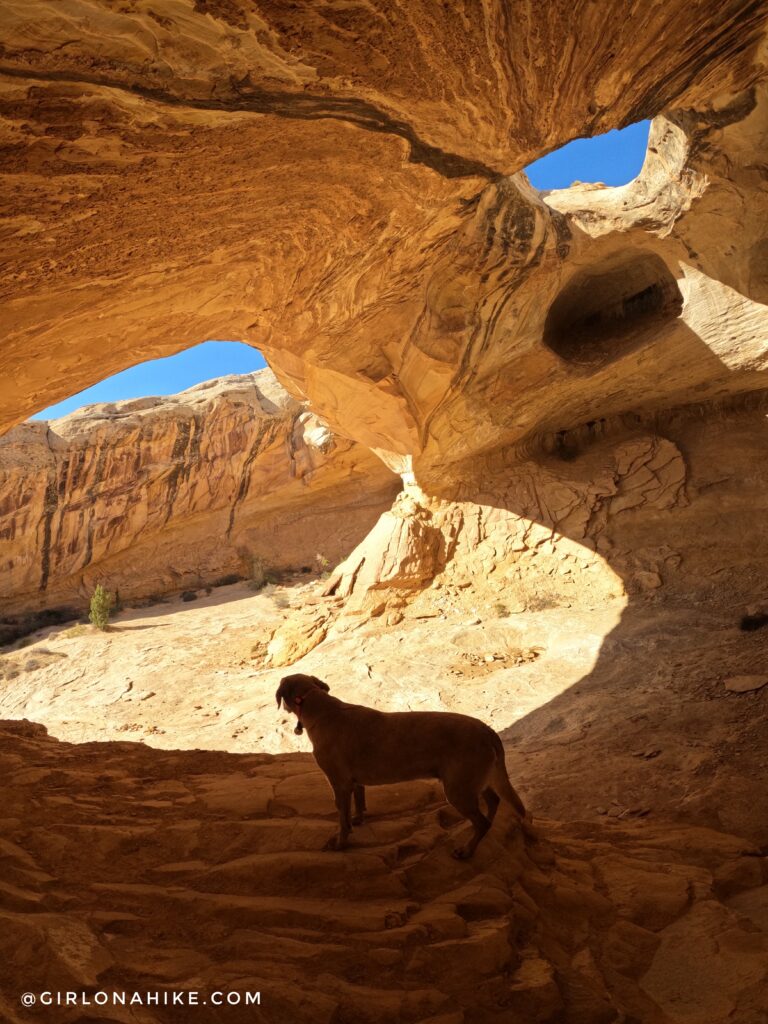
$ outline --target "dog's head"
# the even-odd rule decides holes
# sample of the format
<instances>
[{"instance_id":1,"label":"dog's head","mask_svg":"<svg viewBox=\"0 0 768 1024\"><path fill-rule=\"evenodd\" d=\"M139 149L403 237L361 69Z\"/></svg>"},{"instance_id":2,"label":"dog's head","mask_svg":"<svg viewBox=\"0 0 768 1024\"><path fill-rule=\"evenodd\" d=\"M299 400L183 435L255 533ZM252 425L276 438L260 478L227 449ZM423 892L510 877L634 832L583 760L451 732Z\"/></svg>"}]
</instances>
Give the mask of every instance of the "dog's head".
<instances>
[{"instance_id":1,"label":"dog's head","mask_svg":"<svg viewBox=\"0 0 768 1024\"><path fill-rule=\"evenodd\" d=\"M282 705L286 710L297 713L307 694L316 689L326 692L330 690L329 686L317 677L303 674L294 674L282 678L276 693L276 698L278 709Z\"/></svg>"}]
</instances>

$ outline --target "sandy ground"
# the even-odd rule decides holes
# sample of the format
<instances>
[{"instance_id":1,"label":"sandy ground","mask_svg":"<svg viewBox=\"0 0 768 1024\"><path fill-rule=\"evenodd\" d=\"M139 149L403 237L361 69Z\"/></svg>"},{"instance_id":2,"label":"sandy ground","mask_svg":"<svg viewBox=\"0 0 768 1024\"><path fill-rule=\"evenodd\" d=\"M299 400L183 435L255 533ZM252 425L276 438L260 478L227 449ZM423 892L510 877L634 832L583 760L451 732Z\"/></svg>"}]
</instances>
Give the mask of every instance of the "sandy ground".
<instances>
[{"instance_id":1,"label":"sandy ground","mask_svg":"<svg viewBox=\"0 0 768 1024\"><path fill-rule=\"evenodd\" d=\"M462 610L447 616L411 617L390 630L375 622L347 628L290 668L264 669L260 649L277 626L314 597L320 587L315 581L252 592L245 583L216 589L191 603L177 599L143 609L127 610L114 617L107 633L86 625L57 626L32 635L21 648L0 656L0 715L41 721L58 737L74 742L126 738L144 740L158 747L197 747L273 753L312 749L305 738L299 741L276 710L274 694L282 674L308 669L326 679L340 698L394 710L441 709L477 714L503 730L579 680L595 664L603 637L619 620L615 607L576 622L562 621L558 641L552 644L552 613L486 619Z\"/></svg>"},{"instance_id":2,"label":"sandy ground","mask_svg":"<svg viewBox=\"0 0 768 1024\"><path fill-rule=\"evenodd\" d=\"M275 626L315 599L321 584L309 580L254 593L244 583L217 589L193 602L176 601L120 613L107 634L86 626L55 627L33 637L27 646L0 656L0 717L29 719L44 724L52 735L71 742L135 739L155 747L273 753L310 752L311 745L275 707L274 694L282 674L306 670L325 679L339 698L388 710L450 710L475 715L490 723L505 739L511 776L535 811L558 818L649 817L722 829L768 845L768 794L764 783L768 759L768 686L740 694L726 690L725 679L768 671L768 629L744 634L727 614L651 607L630 612L618 602L594 609L557 608L496 618L492 609L462 606L438 610L445 600L435 593L432 611L424 602L397 627L385 628L379 621L347 626L289 669L264 669L262 651Z\"/></svg>"}]
</instances>

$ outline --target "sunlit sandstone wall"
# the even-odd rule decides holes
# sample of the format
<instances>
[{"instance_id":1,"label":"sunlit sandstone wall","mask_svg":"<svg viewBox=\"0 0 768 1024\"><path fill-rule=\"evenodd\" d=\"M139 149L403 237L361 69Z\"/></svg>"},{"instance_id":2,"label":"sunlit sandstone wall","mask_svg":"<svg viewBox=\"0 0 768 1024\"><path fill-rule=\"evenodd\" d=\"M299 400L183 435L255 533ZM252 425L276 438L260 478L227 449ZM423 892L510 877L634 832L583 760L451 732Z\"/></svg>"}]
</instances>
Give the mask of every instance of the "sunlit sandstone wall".
<instances>
[{"instance_id":1,"label":"sunlit sandstone wall","mask_svg":"<svg viewBox=\"0 0 768 1024\"><path fill-rule=\"evenodd\" d=\"M0 133L6 182L0 408L6 426L120 368L213 337L237 337L261 347L283 383L344 434L375 448L416 459L423 473L474 452L647 403L661 405L757 386L763 358L756 337L764 323L751 303L764 297L763 196L765 6L745 1L637 5L629 18L624 1L546 5L501 0L481 5L379 2L341 11L330 5L173 0L159 12L145 2L117 7L102 0L7 0L1 14ZM566 140L657 115L648 163L637 186L543 202L515 172ZM593 294L603 338L592 352L567 341L582 294Z\"/></svg>"},{"instance_id":2,"label":"sunlit sandstone wall","mask_svg":"<svg viewBox=\"0 0 768 1024\"><path fill-rule=\"evenodd\" d=\"M0 440L0 616L61 607L81 610L98 581L115 590L125 599L142 598L209 584L233 573L249 577L256 556L271 568L317 568L317 554L333 562L347 554L391 501L399 482L374 455L355 443L333 436L324 423L287 395L269 370L209 382L175 396L132 400L88 407L56 421L21 424Z\"/></svg>"}]
</instances>

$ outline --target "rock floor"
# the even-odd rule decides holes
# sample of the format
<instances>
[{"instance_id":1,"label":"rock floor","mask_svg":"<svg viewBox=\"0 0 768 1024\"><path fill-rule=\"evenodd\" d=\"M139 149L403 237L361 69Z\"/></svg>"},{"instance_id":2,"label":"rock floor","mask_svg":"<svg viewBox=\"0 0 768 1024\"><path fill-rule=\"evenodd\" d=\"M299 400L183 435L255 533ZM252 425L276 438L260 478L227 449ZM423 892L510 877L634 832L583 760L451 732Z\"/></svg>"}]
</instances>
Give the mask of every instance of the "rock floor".
<instances>
[{"instance_id":1,"label":"rock floor","mask_svg":"<svg viewBox=\"0 0 768 1024\"><path fill-rule=\"evenodd\" d=\"M19 994L37 990L175 990L261 992L261 1007L205 1005L182 1012L201 1022L461 1022L764 1024L768 992L768 872L764 777L768 688L731 693L725 678L760 673L768 642L760 632L743 635L729 619L671 610L557 609L478 622L468 612L407 619L395 630L369 625L341 631L296 666L325 677L341 698L392 709L442 708L479 715L504 736L511 778L533 812L540 840L528 844L502 815L469 865L450 856L466 829L429 781L369 791L370 818L342 855L320 851L336 823L330 791L302 740L274 706L274 689L283 670L265 669L253 652L291 607L313 599L311 587L255 595L240 586L204 598L122 613L108 635L58 627L0 658L0 773L5 796L0 819L0 1020L178 1022L178 1006L21 1008Z\"/></svg>"},{"instance_id":2,"label":"rock floor","mask_svg":"<svg viewBox=\"0 0 768 1024\"><path fill-rule=\"evenodd\" d=\"M260 991L261 1008L200 1006L190 1018L205 1021L335 1022L645 1021L760 1022L768 977L768 869L764 858L745 840L704 829L653 826L643 822L601 824L539 822L539 842L526 843L502 816L470 865L456 862L449 853L465 827L442 802L437 784L417 783L372 791L370 822L356 831L354 848L341 855L319 851L335 824L325 781L308 755L239 755L213 751L166 751L131 742L70 744L53 739L39 724L2 722L2 962L2 1019L11 1023L41 1019L40 1011L19 1008L22 991L196 990L202 1000L215 991ZM153 1022L179 1019L177 1008L57 1007L42 1019Z\"/></svg>"}]
</instances>

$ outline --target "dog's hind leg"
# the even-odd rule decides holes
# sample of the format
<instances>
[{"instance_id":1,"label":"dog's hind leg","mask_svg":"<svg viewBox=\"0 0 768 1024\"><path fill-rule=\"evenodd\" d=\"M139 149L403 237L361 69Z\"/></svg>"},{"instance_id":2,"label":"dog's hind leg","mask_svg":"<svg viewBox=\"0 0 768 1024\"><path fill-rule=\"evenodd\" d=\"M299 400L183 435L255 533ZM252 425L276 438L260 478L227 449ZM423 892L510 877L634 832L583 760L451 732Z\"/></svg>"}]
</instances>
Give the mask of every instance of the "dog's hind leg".
<instances>
[{"instance_id":1,"label":"dog's hind leg","mask_svg":"<svg viewBox=\"0 0 768 1024\"><path fill-rule=\"evenodd\" d=\"M330 837L323 850L341 850L346 847L349 834L351 830L351 804L353 788L351 783L346 784L333 784L336 806L339 813L339 832Z\"/></svg>"},{"instance_id":2,"label":"dog's hind leg","mask_svg":"<svg viewBox=\"0 0 768 1024\"><path fill-rule=\"evenodd\" d=\"M466 818L470 820L474 828L474 833L465 846L456 848L453 852L453 856L458 859L468 859L473 855L479 843L491 827L491 822L480 810L477 793L469 793L461 786L444 783L446 798L456 810Z\"/></svg>"},{"instance_id":3,"label":"dog's hind leg","mask_svg":"<svg viewBox=\"0 0 768 1024\"><path fill-rule=\"evenodd\" d=\"M487 806L487 817L489 822L493 823L495 817L500 803L500 798L492 787L488 786L483 790L482 794Z\"/></svg>"},{"instance_id":4,"label":"dog's hind leg","mask_svg":"<svg viewBox=\"0 0 768 1024\"><path fill-rule=\"evenodd\" d=\"M352 825L358 826L363 824L366 810L365 795L365 790L363 785L355 784L353 790L355 814L351 821Z\"/></svg>"}]
</instances>

